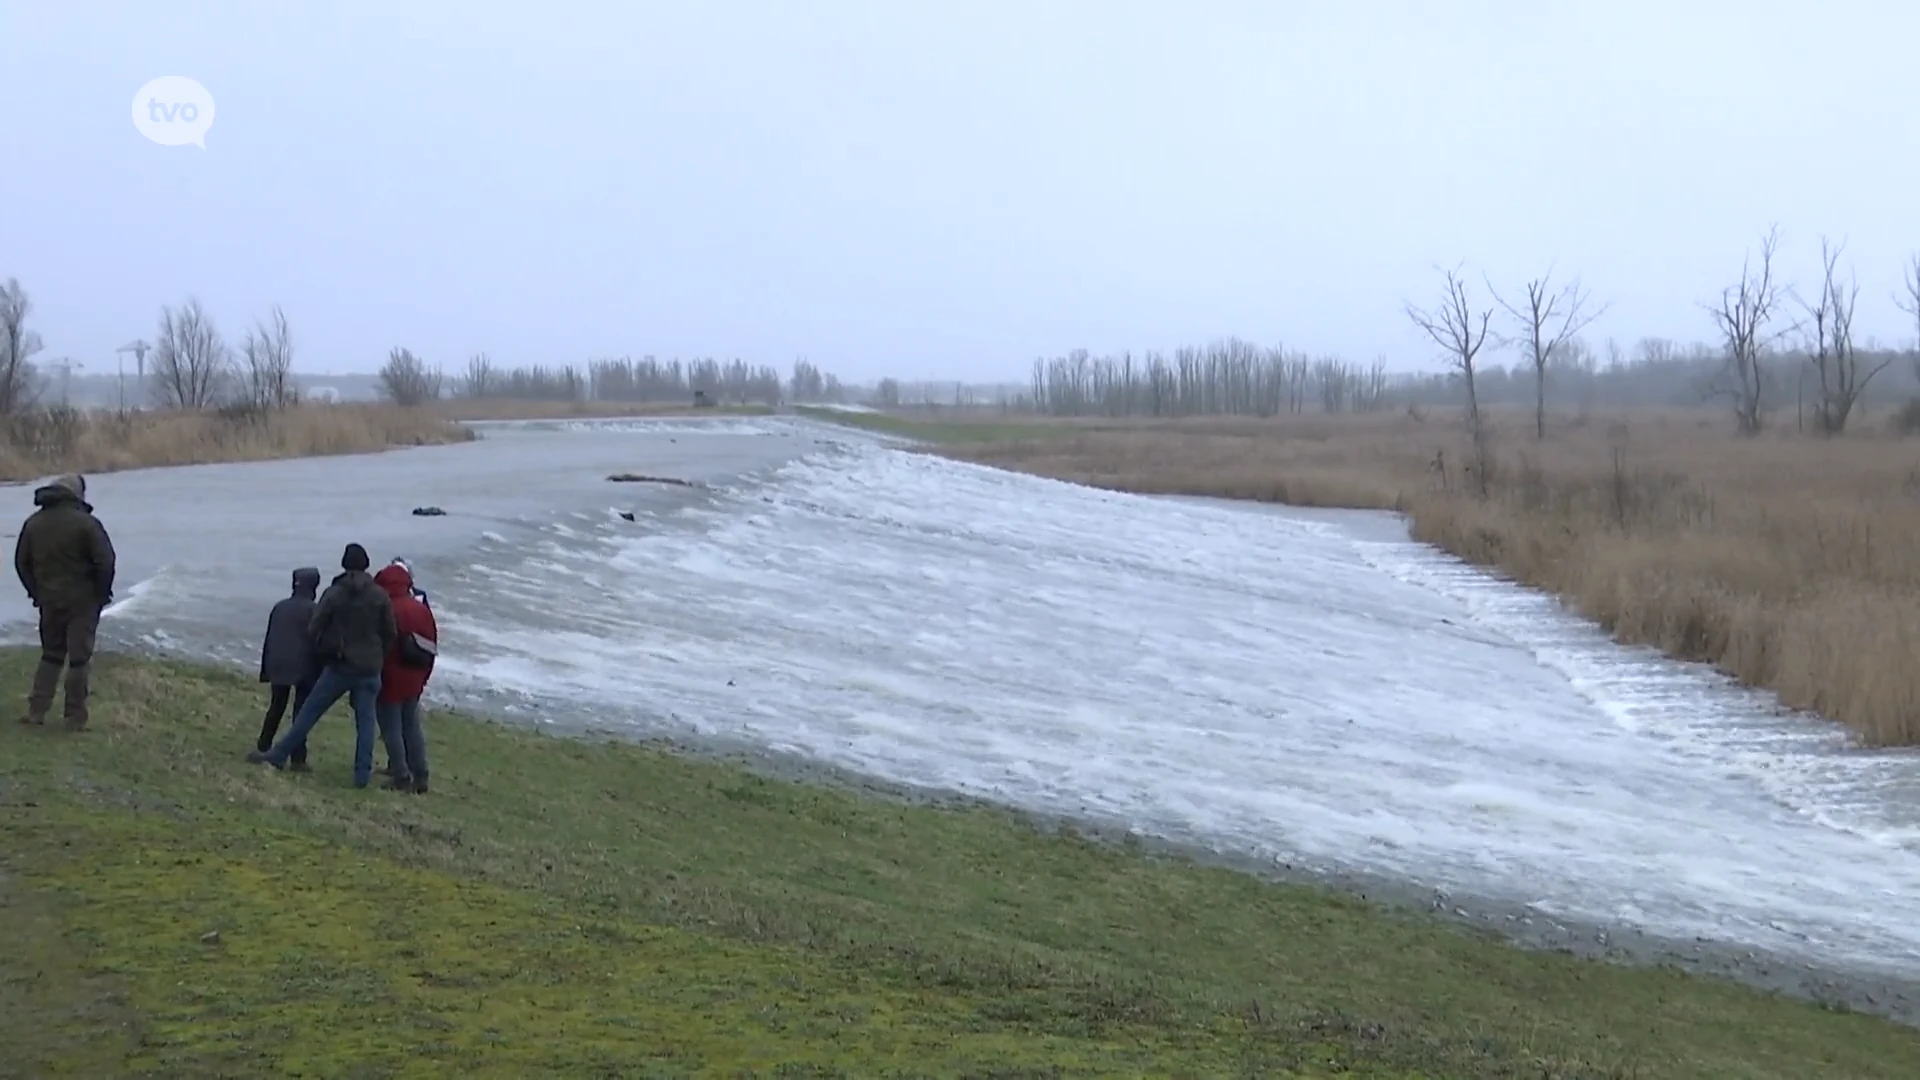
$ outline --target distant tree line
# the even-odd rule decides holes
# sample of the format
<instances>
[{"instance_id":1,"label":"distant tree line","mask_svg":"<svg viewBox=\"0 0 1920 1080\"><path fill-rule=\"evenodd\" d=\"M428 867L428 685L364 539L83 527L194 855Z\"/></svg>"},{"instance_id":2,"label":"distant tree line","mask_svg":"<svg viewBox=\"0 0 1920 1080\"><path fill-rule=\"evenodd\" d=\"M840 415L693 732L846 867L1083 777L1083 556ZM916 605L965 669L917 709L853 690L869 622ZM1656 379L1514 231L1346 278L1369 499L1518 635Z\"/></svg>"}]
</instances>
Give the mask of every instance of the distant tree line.
<instances>
[{"instance_id":1,"label":"distant tree line","mask_svg":"<svg viewBox=\"0 0 1920 1080\"><path fill-rule=\"evenodd\" d=\"M1265 348L1233 338L1209 345L1176 349L1170 356L1156 352L1095 358L1084 350L1035 363L1025 406L1055 416L1139 416L1172 417L1212 414L1269 416L1313 410L1328 412L1374 412L1386 407L1390 379L1382 361L1363 369L1332 357L1316 357L1280 348Z\"/></svg>"},{"instance_id":2,"label":"distant tree line","mask_svg":"<svg viewBox=\"0 0 1920 1080\"><path fill-rule=\"evenodd\" d=\"M413 407L451 396L536 401L586 401L652 403L692 401L697 393L716 403L779 405L788 402L846 403L858 396L855 390L807 359L796 360L786 378L772 367L733 360L596 359L583 364L505 366L478 352L455 378L406 347L394 347L377 374L381 393L392 402ZM135 397L167 410L218 410L234 419L256 418L298 404L301 398L292 374L294 338L287 315L278 306L231 344L196 297L177 306L162 308L151 340L138 339L121 350L136 352L145 379L135 378ZM48 379L37 358L45 346L31 326L32 298L16 279L0 279L0 424L20 414L66 409L65 403L47 404Z\"/></svg>"},{"instance_id":3,"label":"distant tree line","mask_svg":"<svg viewBox=\"0 0 1920 1080\"><path fill-rule=\"evenodd\" d=\"M1661 338L1592 343L1580 335L1608 306L1595 303L1577 279L1557 284L1551 270L1507 294L1488 283L1478 289L1456 268L1445 272L1437 304L1406 306L1406 314L1439 351L1447 371L1388 374L1383 360L1367 365L1229 338L1172 352L1094 356L1083 350L1036 362L1026 385L881 381L867 399L875 405L970 405L993 402L1003 409L1063 416L1156 417L1364 412L1443 406L1462 408L1477 433L1481 408L1523 406L1533 410L1536 435L1545 436L1549 411L1660 406L1724 409L1742 435L1789 413L1796 428L1816 435L1841 433L1862 410L1897 410L1902 427L1920 432L1920 254L1910 260L1896 304L1909 316L1916 337L1902 349L1855 340L1853 327L1858 285L1839 268L1843 246L1822 241L1819 283L1804 296L1777 273L1778 233L1768 231L1757 256L1743 263L1739 279L1702 307L1715 338L1687 344Z\"/></svg>"},{"instance_id":4,"label":"distant tree line","mask_svg":"<svg viewBox=\"0 0 1920 1080\"><path fill-rule=\"evenodd\" d=\"M1083 350L1035 363L1035 377L1024 383L881 380L859 399L875 406L986 406L1064 416L1185 416L1215 414L1278 415L1298 413L1403 411L1410 407L1466 408L1466 382L1455 372L1388 372L1379 363L1363 368L1340 360L1228 340L1162 354L1094 356ZM1479 406L1577 412L1644 407L1725 408L1725 396L1716 390L1726 365L1721 346L1650 337L1624 344L1610 337L1594 344L1576 336L1558 345L1541 374L1528 359L1476 364L1474 385ZM1802 349L1773 349L1760 358L1764 413L1792 413L1808 432L1825 423L1817 363ZM1920 373L1915 350L1861 346L1855 354L1860 372L1881 372L1860 388L1849 414L1868 408L1883 413L1920 398Z\"/></svg>"},{"instance_id":5,"label":"distant tree line","mask_svg":"<svg viewBox=\"0 0 1920 1080\"><path fill-rule=\"evenodd\" d=\"M1822 241L1819 284L1803 294L1778 273L1778 230L1770 230L1717 299L1701 305L1714 337L1688 345L1658 338L1592 344L1580 335L1603 311L1575 280L1555 284L1551 270L1510 292L1474 286L1457 267L1443 272L1443 287L1432 305L1405 304L1405 313L1438 350L1446 371L1390 375L1382 359L1365 364L1232 338L1160 352L1095 357L1083 349L1035 362L1024 385L881 380L869 390L856 389L802 358L784 379L776 369L735 359L602 358L580 364L504 366L480 352L453 378L403 346L392 350L378 376L385 397L404 406L445 398L654 403L695 400L749 404L867 401L885 407L913 404L983 404L1060 416L1155 417L1375 412L1445 405L1462 407L1476 435L1483 406L1531 406L1537 435L1546 435L1548 410L1663 406L1722 407L1740 434L1752 435L1790 409L1796 428L1817 434L1841 433L1865 410L1897 406L1908 429L1920 430L1920 254L1904 268L1904 291L1894 302L1910 317L1914 343L1898 350L1854 339L1858 284L1839 265L1844 246ZM131 343L147 370L142 395L163 409L220 409L238 418L263 416L299 401L291 373L294 345L287 317L277 306L231 346L196 298L162 310L152 340ZM48 381L38 360L44 344L29 324L32 302L16 279L0 282L0 420L42 408Z\"/></svg>"},{"instance_id":6,"label":"distant tree line","mask_svg":"<svg viewBox=\"0 0 1920 1080\"><path fill-rule=\"evenodd\" d=\"M446 396L474 400L647 403L690 402L698 395L715 403L778 405L789 402L843 402L854 396L838 378L804 359L796 361L788 378L783 379L776 369L736 359L724 362L709 358L662 361L652 357L591 360L584 364L502 366L484 352L471 356L462 372L450 380L406 349L395 349L379 375L387 398L401 405L417 405Z\"/></svg>"}]
</instances>

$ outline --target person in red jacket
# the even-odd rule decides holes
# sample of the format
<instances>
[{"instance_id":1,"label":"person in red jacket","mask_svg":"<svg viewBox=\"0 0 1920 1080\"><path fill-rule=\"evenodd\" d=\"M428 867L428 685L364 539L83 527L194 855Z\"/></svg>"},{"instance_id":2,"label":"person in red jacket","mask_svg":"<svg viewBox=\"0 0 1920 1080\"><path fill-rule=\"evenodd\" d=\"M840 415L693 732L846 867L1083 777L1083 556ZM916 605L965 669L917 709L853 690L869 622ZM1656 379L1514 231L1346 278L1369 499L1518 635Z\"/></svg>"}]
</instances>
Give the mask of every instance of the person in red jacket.
<instances>
[{"instance_id":1,"label":"person in red jacket","mask_svg":"<svg viewBox=\"0 0 1920 1080\"><path fill-rule=\"evenodd\" d=\"M396 564L385 566L373 579L391 600L397 632L394 645L384 661L376 709L379 725L393 775L387 786L391 790L425 794L428 789L428 765L419 703L437 656L437 627L432 611L412 593L412 576L406 567Z\"/></svg>"}]
</instances>

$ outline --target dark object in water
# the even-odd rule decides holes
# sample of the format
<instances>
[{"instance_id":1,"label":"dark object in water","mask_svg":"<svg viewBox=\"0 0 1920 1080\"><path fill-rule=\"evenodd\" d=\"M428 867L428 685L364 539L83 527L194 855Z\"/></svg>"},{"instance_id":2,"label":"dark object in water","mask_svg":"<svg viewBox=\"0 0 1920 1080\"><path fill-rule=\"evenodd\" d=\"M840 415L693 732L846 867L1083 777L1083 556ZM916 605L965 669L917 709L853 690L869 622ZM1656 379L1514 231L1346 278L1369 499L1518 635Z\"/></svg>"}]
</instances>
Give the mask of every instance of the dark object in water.
<instances>
[{"instance_id":1,"label":"dark object in water","mask_svg":"<svg viewBox=\"0 0 1920 1080\"><path fill-rule=\"evenodd\" d=\"M425 507L417 507L412 510L413 516L445 516L447 512L436 506L427 506Z\"/></svg>"},{"instance_id":2,"label":"dark object in water","mask_svg":"<svg viewBox=\"0 0 1920 1080\"><path fill-rule=\"evenodd\" d=\"M634 512L630 511L617 511L619 517L628 522L632 522L636 520L636 516Z\"/></svg>"},{"instance_id":3,"label":"dark object in water","mask_svg":"<svg viewBox=\"0 0 1920 1080\"><path fill-rule=\"evenodd\" d=\"M657 483L681 486L697 486L692 482L681 479L632 473L619 473L610 475L607 479L612 482L631 483Z\"/></svg>"}]
</instances>

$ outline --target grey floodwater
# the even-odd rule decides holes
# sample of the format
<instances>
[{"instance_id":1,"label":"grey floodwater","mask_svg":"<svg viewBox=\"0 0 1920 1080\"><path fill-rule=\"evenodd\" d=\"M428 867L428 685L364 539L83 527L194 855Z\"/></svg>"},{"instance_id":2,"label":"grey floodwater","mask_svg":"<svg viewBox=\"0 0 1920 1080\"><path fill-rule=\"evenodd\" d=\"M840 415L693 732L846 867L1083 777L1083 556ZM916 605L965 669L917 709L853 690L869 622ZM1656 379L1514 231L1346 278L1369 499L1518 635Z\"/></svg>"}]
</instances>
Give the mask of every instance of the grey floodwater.
<instances>
[{"instance_id":1,"label":"grey floodwater","mask_svg":"<svg viewBox=\"0 0 1920 1080\"><path fill-rule=\"evenodd\" d=\"M922 798L980 798L1113 835L1128 834L1275 876L1322 880L1483 925L1529 944L1678 964L1912 1019L1920 968L1920 811L1913 755L1851 751L1832 726L1787 714L1707 671L1617 646L1549 601L1410 542L1392 517L1126 496L955 463L810 420L770 419L487 424L480 443L365 456L98 475L89 493L123 553L120 599L102 625L108 643L251 665L267 611L297 565L335 566L346 542L409 558L434 601L446 639L431 698L561 729L665 740L774 771ZM0 603L0 626L24 637L31 612L16 591ZM621 472L687 479L691 486L606 481Z\"/></svg>"}]
</instances>

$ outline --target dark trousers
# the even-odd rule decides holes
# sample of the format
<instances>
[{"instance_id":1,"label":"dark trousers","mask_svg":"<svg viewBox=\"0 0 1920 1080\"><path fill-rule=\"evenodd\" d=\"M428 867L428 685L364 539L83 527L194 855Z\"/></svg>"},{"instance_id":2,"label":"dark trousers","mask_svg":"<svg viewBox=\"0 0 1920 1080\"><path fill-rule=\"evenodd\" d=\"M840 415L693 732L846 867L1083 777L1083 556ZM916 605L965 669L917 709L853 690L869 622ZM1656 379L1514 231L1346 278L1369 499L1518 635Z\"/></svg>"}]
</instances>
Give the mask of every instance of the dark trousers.
<instances>
[{"instance_id":1,"label":"dark trousers","mask_svg":"<svg viewBox=\"0 0 1920 1080\"><path fill-rule=\"evenodd\" d=\"M405 701L377 703L377 712L382 739L386 747L392 775L396 781L409 780L423 786L428 782L428 767L425 741L420 712L420 698L416 697Z\"/></svg>"},{"instance_id":2,"label":"dark trousers","mask_svg":"<svg viewBox=\"0 0 1920 1080\"><path fill-rule=\"evenodd\" d=\"M41 606L37 614L41 656L29 695L28 708L29 718L37 722L45 717L49 711L64 668L65 674L64 716L71 725L84 726L88 718L87 701L89 692L90 662L94 652L101 610L100 605L89 604L76 607Z\"/></svg>"},{"instance_id":3,"label":"dark trousers","mask_svg":"<svg viewBox=\"0 0 1920 1080\"><path fill-rule=\"evenodd\" d=\"M313 690L314 680L310 679L294 685L275 685L271 687L269 704L257 742L257 749L263 753L270 749L291 701L291 706L296 716ZM307 747L304 742L291 751L290 760L297 765L304 764L307 759Z\"/></svg>"},{"instance_id":4,"label":"dark trousers","mask_svg":"<svg viewBox=\"0 0 1920 1080\"><path fill-rule=\"evenodd\" d=\"M356 732L353 773L355 787L364 788L369 783L373 769L374 745L377 733L376 700L380 685L380 673L362 674L352 673L331 665L322 670L307 700L296 710L289 730L265 752L269 763L282 768L296 749L304 748L309 734L327 710L342 697L349 697L355 718Z\"/></svg>"}]
</instances>

